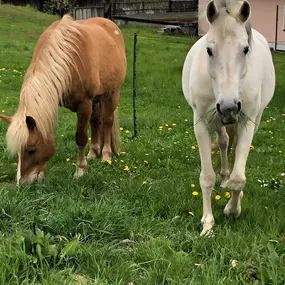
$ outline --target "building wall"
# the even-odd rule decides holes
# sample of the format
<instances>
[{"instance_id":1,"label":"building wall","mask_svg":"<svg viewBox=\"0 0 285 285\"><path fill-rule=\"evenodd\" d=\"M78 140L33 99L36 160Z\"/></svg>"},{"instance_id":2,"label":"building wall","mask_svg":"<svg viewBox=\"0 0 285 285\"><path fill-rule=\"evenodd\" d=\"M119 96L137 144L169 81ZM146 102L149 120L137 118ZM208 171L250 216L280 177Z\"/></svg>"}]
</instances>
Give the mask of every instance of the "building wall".
<instances>
[{"instance_id":1,"label":"building wall","mask_svg":"<svg viewBox=\"0 0 285 285\"><path fill-rule=\"evenodd\" d=\"M284 19L284 12L285 0L249 0L252 9L251 12L251 19L252 27L257 30L264 35L268 42L274 42L275 40L276 13L276 6L279 5L279 14L278 37L278 43L285 43L285 32L283 31ZM208 25L207 20L199 15L199 32L201 35L206 33L208 30ZM199 0L199 6L205 4L209 0Z\"/></svg>"}]
</instances>

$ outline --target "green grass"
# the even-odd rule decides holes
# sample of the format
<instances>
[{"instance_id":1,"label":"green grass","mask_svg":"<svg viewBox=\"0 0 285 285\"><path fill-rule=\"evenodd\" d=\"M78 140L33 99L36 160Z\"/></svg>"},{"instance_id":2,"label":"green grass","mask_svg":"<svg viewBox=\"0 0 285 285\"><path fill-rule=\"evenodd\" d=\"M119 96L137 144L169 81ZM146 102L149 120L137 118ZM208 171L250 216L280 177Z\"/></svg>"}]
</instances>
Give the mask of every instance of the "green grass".
<instances>
[{"instance_id":1,"label":"green grass","mask_svg":"<svg viewBox=\"0 0 285 285\"><path fill-rule=\"evenodd\" d=\"M198 185L200 166L198 150L190 148L196 145L192 124L192 112L181 92L181 78L182 66L187 52L196 39L158 35L155 29L129 28L123 29L127 48L128 72L122 91L119 109L122 141L124 153L109 165L98 160L90 162L87 174L78 181L73 179L77 154L75 135L76 115L61 107L55 132L57 147L43 182L34 186L15 187L16 159L7 152L5 138L7 127L4 122L0 122L0 284L81 284L112 285L127 284L132 280L136 285L241 284L285 284L284 256L285 252L284 177L280 174L285 172L284 165L284 124L285 54L273 53L277 76L275 97L264 114L259 130L254 139L247 166L247 178L241 218L235 222L224 217L222 210L227 201L224 191L217 186L213 194L213 209L215 217L215 235L211 238L198 237L201 230L202 200L201 191ZM16 110L23 76L29 64L38 36L56 18L38 13L31 9L0 5L0 69L5 67L7 71L0 70L0 110L10 115ZM138 93L138 138L133 141L132 96L132 49L134 32L138 32L138 69L137 73ZM259 180L268 180L269 184L263 188ZM238 267L231 267L231 260L238 260ZM219 174L219 162L215 159L215 169ZM167 124L172 130L165 126L161 132L159 126ZM131 169L128 173L123 170L126 165ZM221 200L214 200L217 194L221 195ZM277 185L272 182L273 178L277 179ZM191 195L196 190L199 196Z\"/></svg>"}]
</instances>

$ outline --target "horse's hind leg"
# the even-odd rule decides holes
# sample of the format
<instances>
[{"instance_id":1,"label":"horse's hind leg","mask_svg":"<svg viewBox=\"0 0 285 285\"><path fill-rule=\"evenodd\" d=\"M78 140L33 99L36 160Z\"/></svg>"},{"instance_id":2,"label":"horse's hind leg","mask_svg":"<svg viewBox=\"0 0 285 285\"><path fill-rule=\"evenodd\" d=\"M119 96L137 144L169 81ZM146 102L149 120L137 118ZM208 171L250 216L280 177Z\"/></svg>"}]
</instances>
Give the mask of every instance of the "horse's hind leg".
<instances>
[{"instance_id":1,"label":"horse's hind leg","mask_svg":"<svg viewBox=\"0 0 285 285\"><path fill-rule=\"evenodd\" d=\"M77 109L77 125L76 138L76 142L78 146L78 158L76 166L76 171L74 175L77 178L81 177L84 173L87 166L87 163L85 155L85 151L86 145L88 141L88 124L91 116L92 110L92 103L91 101L87 99L80 103Z\"/></svg>"},{"instance_id":2,"label":"horse's hind leg","mask_svg":"<svg viewBox=\"0 0 285 285\"><path fill-rule=\"evenodd\" d=\"M220 171L221 177L221 187L225 188L229 179L230 175L230 168L228 158L228 157L229 137L225 127L223 127L217 131L217 144L220 150L221 162L221 173Z\"/></svg>"},{"instance_id":3,"label":"horse's hind leg","mask_svg":"<svg viewBox=\"0 0 285 285\"><path fill-rule=\"evenodd\" d=\"M102 157L104 161L109 160L111 160L113 155L112 146L112 129L114 121L114 112L116 109L118 104L119 98L119 93L114 93L113 97L108 99L103 102L104 106L103 111L103 127L104 145L102 151Z\"/></svg>"},{"instance_id":4,"label":"horse's hind leg","mask_svg":"<svg viewBox=\"0 0 285 285\"><path fill-rule=\"evenodd\" d=\"M101 144L101 129L102 125L101 118L101 113L100 102L96 102L98 103L93 103L93 110L90 121L91 131L91 138L90 149L88 154L87 159L93 159L99 156L100 158L102 145Z\"/></svg>"}]
</instances>

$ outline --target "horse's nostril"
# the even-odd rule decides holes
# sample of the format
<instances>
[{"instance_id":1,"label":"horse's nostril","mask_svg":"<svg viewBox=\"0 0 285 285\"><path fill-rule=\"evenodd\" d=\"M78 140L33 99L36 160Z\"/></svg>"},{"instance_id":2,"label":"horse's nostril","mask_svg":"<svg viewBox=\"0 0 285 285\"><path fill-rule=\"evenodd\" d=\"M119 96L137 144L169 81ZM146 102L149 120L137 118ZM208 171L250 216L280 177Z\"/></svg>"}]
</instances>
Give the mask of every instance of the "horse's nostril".
<instances>
[{"instance_id":1,"label":"horse's nostril","mask_svg":"<svg viewBox=\"0 0 285 285\"><path fill-rule=\"evenodd\" d=\"M240 100L237 104L238 108L237 112L238 114L241 110L241 103Z\"/></svg>"},{"instance_id":2,"label":"horse's nostril","mask_svg":"<svg viewBox=\"0 0 285 285\"><path fill-rule=\"evenodd\" d=\"M216 108L219 114L222 114L220 107L221 107L219 103L217 103L216 106Z\"/></svg>"}]
</instances>

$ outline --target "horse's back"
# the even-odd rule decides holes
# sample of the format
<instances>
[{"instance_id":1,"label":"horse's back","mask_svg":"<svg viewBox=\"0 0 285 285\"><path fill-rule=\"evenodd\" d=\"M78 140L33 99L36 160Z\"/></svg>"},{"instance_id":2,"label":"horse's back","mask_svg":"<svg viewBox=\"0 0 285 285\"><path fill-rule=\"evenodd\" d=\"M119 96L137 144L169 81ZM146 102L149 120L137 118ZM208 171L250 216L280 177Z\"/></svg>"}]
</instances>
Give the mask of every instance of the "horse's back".
<instances>
[{"instance_id":1,"label":"horse's back","mask_svg":"<svg viewBox=\"0 0 285 285\"><path fill-rule=\"evenodd\" d=\"M127 64L126 59L124 40L122 33L116 24L109 20L104 18L96 17L84 21L79 25L84 35L84 43L82 47L82 55L85 62L85 66L88 66L90 72L90 76L99 77L101 89L99 92L105 93L105 90L114 88L116 89L120 87L125 77Z\"/></svg>"},{"instance_id":2,"label":"horse's back","mask_svg":"<svg viewBox=\"0 0 285 285\"><path fill-rule=\"evenodd\" d=\"M85 27L90 27L94 34L96 33L96 34L100 33L108 35L116 44L120 50L125 51L124 39L122 34L120 30L116 24L110 20L105 18L99 17L95 17L86 20L82 22L82 26Z\"/></svg>"},{"instance_id":3,"label":"horse's back","mask_svg":"<svg viewBox=\"0 0 285 285\"><path fill-rule=\"evenodd\" d=\"M272 57L270 49L267 41L263 35L254 29L252 29L253 40L252 45L253 45L252 49L252 61L249 65L249 70L248 79L251 79L251 77L258 77L258 84L260 87L261 105L261 109L265 108L272 98L274 94L275 86L275 71Z\"/></svg>"}]
</instances>

